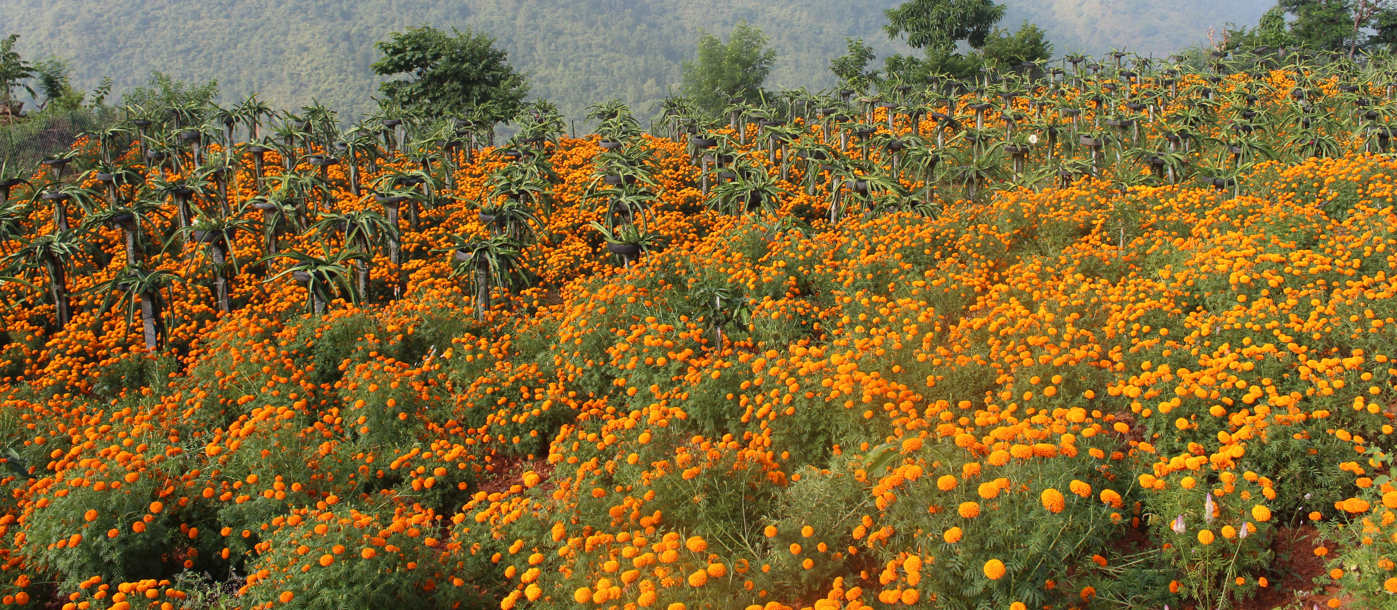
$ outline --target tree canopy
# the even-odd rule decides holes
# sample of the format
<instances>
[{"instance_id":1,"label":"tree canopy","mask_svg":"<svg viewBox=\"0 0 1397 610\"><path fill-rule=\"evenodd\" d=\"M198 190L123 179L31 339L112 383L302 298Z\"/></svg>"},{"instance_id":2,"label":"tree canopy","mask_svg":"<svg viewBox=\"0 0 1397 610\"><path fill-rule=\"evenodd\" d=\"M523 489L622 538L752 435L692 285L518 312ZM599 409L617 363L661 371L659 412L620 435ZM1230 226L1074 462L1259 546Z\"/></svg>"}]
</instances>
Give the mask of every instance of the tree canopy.
<instances>
[{"instance_id":1,"label":"tree canopy","mask_svg":"<svg viewBox=\"0 0 1397 610\"><path fill-rule=\"evenodd\" d=\"M1276 7L1264 17L1257 29L1271 32L1273 41L1277 38L1274 33L1277 29L1277 9L1294 17L1289 24L1289 37L1283 40L1306 48L1323 51L1353 53L1375 47L1391 47L1397 40L1397 9L1384 0L1279 0ZM1373 33L1368 32L1369 27L1377 31Z\"/></svg>"},{"instance_id":2,"label":"tree canopy","mask_svg":"<svg viewBox=\"0 0 1397 610\"><path fill-rule=\"evenodd\" d=\"M762 87L776 60L776 50L766 48L767 38L759 28L742 21L735 25L725 45L717 36L701 31L695 61L684 61L682 69L683 93L709 112L721 110L733 98L756 101L762 93Z\"/></svg>"},{"instance_id":3,"label":"tree canopy","mask_svg":"<svg viewBox=\"0 0 1397 610\"><path fill-rule=\"evenodd\" d=\"M972 48L978 49L984 45L994 26L1005 14L1005 6L989 0L909 0L900 6L884 11L889 23L883 28L891 38L905 37L907 44L914 48L932 51L943 51L954 47L958 41L967 41Z\"/></svg>"},{"instance_id":4,"label":"tree canopy","mask_svg":"<svg viewBox=\"0 0 1397 610\"><path fill-rule=\"evenodd\" d=\"M884 73L889 77L906 82L921 82L928 76L942 74L960 78L973 77L986 63L1001 69L1051 58L1053 49L1043 30L1025 20L1017 31L997 28L996 24L1004 17L1006 7L991 0L909 0L896 8L884 12L890 22L883 28L891 38L905 37L908 46L924 50L924 57L895 55L885 59ZM961 53L961 42L970 47L974 52Z\"/></svg>"},{"instance_id":5,"label":"tree canopy","mask_svg":"<svg viewBox=\"0 0 1397 610\"><path fill-rule=\"evenodd\" d=\"M371 65L375 75L405 77L381 83L380 88L386 104L407 111L439 116L480 111L489 119L500 121L515 115L529 92L528 78L509 65L507 52L495 46L493 37L469 28L463 32L452 27L451 34L426 26L415 26L401 32L392 33L389 40L378 42L375 46L384 56Z\"/></svg>"}]
</instances>

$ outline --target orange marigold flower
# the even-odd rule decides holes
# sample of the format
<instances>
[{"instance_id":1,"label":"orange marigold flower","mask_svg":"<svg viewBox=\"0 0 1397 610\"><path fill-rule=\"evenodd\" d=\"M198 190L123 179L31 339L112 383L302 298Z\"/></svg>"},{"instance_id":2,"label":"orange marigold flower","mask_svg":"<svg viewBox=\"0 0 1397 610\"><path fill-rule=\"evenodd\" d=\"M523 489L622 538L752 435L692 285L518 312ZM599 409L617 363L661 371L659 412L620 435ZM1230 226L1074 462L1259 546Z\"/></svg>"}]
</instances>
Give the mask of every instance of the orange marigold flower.
<instances>
[{"instance_id":1,"label":"orange marigold flower","mask_svg":"<svg viewBox=\"0 0 1397 610\"><path fill-rule=\"evenodd\" d=\"M995 559L991 559L985 563L983 569L985 576L992 580L997 580L1005 575L1006 569L1002 561Z\"/></svg>"},{"instance_id":2,"label":"orange marigold flower","mask_svg":"<svg viewBox=\"0 0 1397 610\"><path fill-rule=\"evenodd\" d=\"M1065 508L1065 497L1058 490L1051 488L1047 488L1041 494L1041 501L1046 510L1054 514L1062 512Z\"/></svg>"},{"instance_id":3,"label":"orange marigold flower","mask_svg":"<svg viewBox=\"0 0 1397 610\"><path fill-rule=\"evenodd\" d=\"M969 519L977 517L980 513L980 505L977 503L970 500L959 505L958 512L961 517Z\"/></svg>"},{"instance_id":4,"label":"orange marigold flower","mask_svg":"<svg viewBox=\"0 0 1397 610\"><path fill-rule=\"evenodd\" d=\"M1199 542L1204 545L1210 545L1215 539L1215 535L1210 530L1204 529L1205 530L1200 530L1197 536Z\"/></svg>"},{"instance_id":5,"label":"orange marigold flower","mask_svg":"<svg viewBox=\"0 0 1397 610\"><path fill-rule=\"evenodd\" d=\"M323 554L319 559L319 564L323 567L327 567L333 564L335 560L332 554Z\"/></svg>"},{"instance_id":6,"label":"orange marigold flower","mask_svg":"<svg viewBox=\"0 0 1397 610\"><path fill-rule=\"evenodd\" d=\"M707 548L707 542L700 537L692 536L686 542L686 547L691 551L697 553L704 552Z\"/></svg>"},{"instance_id":7,"label":"orange marigold flower","mask_svg":"<svg viewBox=\"0 0 1397 610\"><path fill-rule=\"evenodd\" d=\"M290 591L284 591L280 594L279 599L281 603L290 603L294 598L294 593Z\"/></svg>"},{"instance_id":8,"label":"orange marigold flower","mask_svg":"<svg viewBox=\"0 0 1397 610\"><path fill-rule=\"evenodd\" d=\"M937 487L942 491L951 491L957 486L957 479L952 475L943 475L937 479Z\"/></svg>"},{"instance_id":9,"label":"orange marigold flower","mask_svg":"<svg viewBox=\"0 0 1397 610\"><path fill-rule=\"evenodd\" d=\"M963 531L958 527L952 527L944 533L943 538L947 544L954 544L961 540L963 536Z\"/></svg>"},{"instance_id":10,"label":"orange marigold flower","mask_svg":"<svg viewBox=\"0 0 1397 610\"><path fill-rule=\"evenodd\" d=\"M1069 490L1073 493L1083 498L1090 497L1092 493L1092 489L1090 485L1078 480L1073 480L1069 486Z\"/></svg>"}]
</instances>

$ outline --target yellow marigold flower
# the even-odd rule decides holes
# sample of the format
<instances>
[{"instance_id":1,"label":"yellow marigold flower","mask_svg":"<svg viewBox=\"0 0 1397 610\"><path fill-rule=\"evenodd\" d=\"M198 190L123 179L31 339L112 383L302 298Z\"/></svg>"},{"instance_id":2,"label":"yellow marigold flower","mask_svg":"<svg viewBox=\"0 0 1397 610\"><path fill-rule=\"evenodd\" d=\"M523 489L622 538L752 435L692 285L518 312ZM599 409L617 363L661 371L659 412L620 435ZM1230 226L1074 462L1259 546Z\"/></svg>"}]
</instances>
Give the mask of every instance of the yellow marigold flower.
<instances>
[{"instance_id":1,"label":"yellow marigold flower","mask_svg":"<svg viewBox=\"0 0 1397 610\"><path fill-rule=\"evenodd\" d=\"M1391 509L1397 509L1397 491L1391 491L1386 493L1382 497L1382 502L1385 507Z\"/></svg>"},{"instance_id":2,"label":"yellow marigold flower","mask_svg":"<svg viewBox=\"0 0 1397 610\"><path fill-rule=\"evenodd\" d=\"M581 587L575 591L574 598L577 603L588 603L593 599L593 594L590 588L586 587Z\"/></svg>"},{"instance_id":3,"label":"yellow marigold flower","mask_svg":"<svg viewBox=\"0 0 1397 610\"><path fill-rule=\"evenodd\" d=\"M952 475L945 475L938 478L937 483L938 488L942 491L951 491L957 486L957 479Z\"/></svg>"},{"instance_id":4,"label":"yellow marigold flower","mask_svg":"<svg viewBox=\"0 0 1397 610\"><path fill-rule=\"evenodd\" d=\"M958 509L959 515L964 518L976 518L980 513L980 506L978 503L971 501L961 503Z\"/></svg>"},{"instance_id":5,"label":"yellow marigold flower","mask_svg":"<svg viewBox=\"0 0 1397 610\"><path fill-rule=\"evenodd\" d=\"M1265 522L1270 520L1272 516L1271 512L1268 507L1261 505L1256 505L1252 508L1251 513L1254 519L1261 522Z\"/></svg>"},{"instance_id":6,"label":"yellow marigold flower","mask_svg":"<svg viewBox=\"0 0 1397 610\"><path fill-rule=\"evenodd\" d=\"M643 591L637 600L637 604L642 607L649 607L655 603L657 596L655 592L652 590L650 591Z\"/></svg>"},{"instance_id":7,"label":"yellow marigold flower","mask_svg":"<svg viewBox=\"0 0 1397 610\"><path fill-rule=\"evenodd\" d=\"M1387 579L1384 583L1384 588L1387 592L1397 594L1397 577L1392 577Z\"/></svg>"},{"instance_id":8,"label":"yellow marigold flower","mask_svg":"<svg viewBox=\"0 0 1397 610\"><path fill-rule=\"evenodd\" d=\"M688 584L693 587L700 587L707 583L708 573L704 570L698 570L688 576Z\"/></svg>"},{"instance_id":9,"label":"yellow marigold flower","mask_svg":"<svg viewBox=\"0 0 1397 610\"><path fill-rule=\"evenodd\" d=\"M1004 564L999 559L991 559L985 563L984 568L983 568L985 576L992 580L997 580L1005 575L1006 569Z\"/></svg>"},{"instance_id":10,"label":"yellow marigold flower","mask_svg":"<svg viewBox=\"0 0 1397 610\"><path fill-rule=\"evenodd\" d=\"M1215 535L1209 530L1205 529L1199 531L1197 537L1200 543L1204 545L1210 545L1215 539Z\"/></svg>"},{"instance_id":11,"label":"yellow marigold flower","mask_svg":"<svg viewBox=\"0 0 1397 610\"><path fill-rule=\"evenodd\" d=\"M1065 508L1065 497L1058 490L1051 488L1047 488L1041 494L1041 501L1046 510L1054 514L1062 512Z\"/></svg>"}]
</instances>

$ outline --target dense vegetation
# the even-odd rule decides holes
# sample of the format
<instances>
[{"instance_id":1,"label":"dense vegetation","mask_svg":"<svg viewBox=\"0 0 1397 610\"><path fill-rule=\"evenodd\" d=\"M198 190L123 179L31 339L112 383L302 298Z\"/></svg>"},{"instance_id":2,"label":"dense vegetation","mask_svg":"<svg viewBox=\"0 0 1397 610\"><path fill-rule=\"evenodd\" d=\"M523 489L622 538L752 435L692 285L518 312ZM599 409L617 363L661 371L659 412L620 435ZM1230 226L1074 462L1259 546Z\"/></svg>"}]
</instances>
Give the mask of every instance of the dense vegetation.
<instances>
[{"instance_id":1,"label":"dense vegetation","mask_svg":"<svg viewBox=\"0 0 1397 610\"><path fill-rule=\"evenodd\" d=\"M117 95L145 83L153 70L190 82L219 81L225 106L256 92L276 107L296 108L317 100L351 121L373 112L378 83L369 66L380 58L372 45L412 25L427 24L446 31L471 27L495 37L519 70L530 75L535 96L554 101L570 119L582 120L586 106L600 99L621 98L643 116L681 80L681 62L693 57L700 30L724 36L742 19L762 29L779 55L769 83L781 88L806 87L816 90L836 85L827 71L829 58L842 54L845 37L864 38L883 56L908 49L886 39L882 10L899 5L898 0L798 0L777 4L748 0L710 2L581 0L573 2L442 2L370 0L355 2L202 2L174 0L153 5L92 0L11 0L0 4L0 32L21 32L20 50L30 58L58 55L71 61L75 86L90 91L111 76ZM1099 54L1118 47L1161 58L1187 45L1204 42L1207 29L1228 23L1251 24L1274 2L1262 0L1152 2L1147 0L1058 0L1034 2L1011 0L1004 24L1015 28L1026 19L1043 27L1059 52L1084 51Z\"/></svg>"},{"instance_id":2,"label":"dense vegetation","mask_svg":"<svg viewBox=\"0 0 1397 610\"><path fill-rule=\"evenodd\" d=\"M827 95L791 90L708 113L675 96L648 133L622 101L593 105L594 135L571 139L556 107L532 103L513 118L520 132L493 148L491 123L408 111L342 130L326 107L279 113L253 97L225 111L187 90L154 91L144 114L118 121L0 189L0 433L7 472L0 482L0 604L66 608L627 608L1008 608L1229 607L1246 598L1371 609L1397 606L1397 493L1391 480L1397 223L1391 66L1378 57L1243 49L1211 55L1199 69L1122 54L964 82L942 79ZM1315 581L1296 582L1275 560L1299 552L1328 563ZM1295 545L1301 531L1325 546Z\"/></svg>"}]
</instances>

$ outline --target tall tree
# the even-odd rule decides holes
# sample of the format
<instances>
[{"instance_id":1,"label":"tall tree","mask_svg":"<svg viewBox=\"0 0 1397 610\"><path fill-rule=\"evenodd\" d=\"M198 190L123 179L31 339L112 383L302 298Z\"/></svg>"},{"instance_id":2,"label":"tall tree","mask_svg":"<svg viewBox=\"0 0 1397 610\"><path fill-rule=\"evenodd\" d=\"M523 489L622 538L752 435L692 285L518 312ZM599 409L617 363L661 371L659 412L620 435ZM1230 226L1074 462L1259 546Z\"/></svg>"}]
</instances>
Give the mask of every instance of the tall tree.
<instances>
[{"instance_id":1,"label":"tall tree","mask_svg":"<svg viewBox=\"0 0 1397 610\"><path fill-rule=\"evenodd\" d=\"M774 64L776 57L775 49L766 49L767 38L760 29L743 21L734 26L726 44L714 35L701 31L695 60L683 62L682 69L684 93L704 109L713 112L719 111L728 104L730 97L753 101L762 94L762 87Z\"/></svg>"},{"instance_id":2,"label":"tall tree","mask_svg":"<svg viewBox=\"0 0 1397 610\"><path fill-rule=\"evenodd\" d=\"M507 52L495 47L492 36L468 28L464 33L454 28L450 34L424 25L392 33L389 40L376 43L376 47L384 56L371 66L375 75L405 77L384 82L379 86L387 103L408 111L440 116L453 113L466 114L476 109L488 108L491 120L504 121L516 115L529 90L528 79L509 64Z\"/></svg>"},{"instance_id":3,"label":"tall tree","mask_svg":"<svg viewBox=\"0 0 1397 610\"><path fill-rule=\"evenodd\" d=\"M876 57L873 49L861 39L846 38L847 53L830 61L830 69L840 80L844 85L856 89L862 90L878 81L878 70L868 70L868 65Z\"/></svg>"},{"instance_id":4,"label":"tall tree","mask_svg":"<svg viewBox=\"0 0 1397 610\"><path fill-rule=\"evenodd\" d=\"M986 63L1000 70L1012 69L1026 62L1035 62L1052 58L1053 45L1046 40L1044 31L1025 20L1016 32L997 28L985 42L981 54Z\"/></svg>"},{"instance_id":5,"label":"tall tree","mask_svg":"<svg viewBox=\"0 0 1397 610\"><path fill-rule=\"evenodd\" d=\"M14 89L22 88L33 95L33 90L23 84L23 80L33 76L33 68L14 48L20 34L12 34L6 38L0 41L0 111L9 114L18 114L19 109L16 105L13 97Z\"/></svg>"},{"instance_id":6,"label":"tall tree","mask_svg":"<svg viewBox=\"0 0 1397 610\"><path fill-rule=\"evenodd\" d=\"M1301 46L1315 50L1350 53L1363 45L1365 36L1362 29L1380 8L1378 0L1278 0L1278 6L1294 17L1290 24L1290 33Z\"/></svg>"},{"instance_id":7,"label":"tall tree","mask_svg":"<svg viewBox=\"0 0 1397 610\"><path fill-rule=\"evenodd\" d=\"M890 22L883 27L891 39L904 37L908 46L929 51L949 51L960 41L967 41L972 48L978 49L982 47L1005 12L1005 6L989 0L909 0L898 7L886 10L884 14Z\"/></svg>"}]
</instances>

